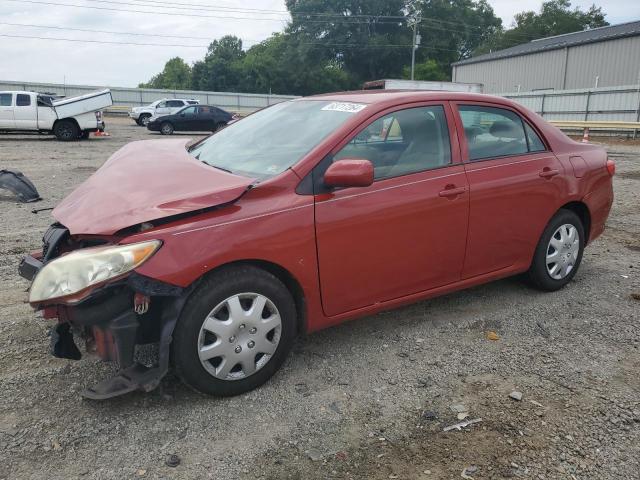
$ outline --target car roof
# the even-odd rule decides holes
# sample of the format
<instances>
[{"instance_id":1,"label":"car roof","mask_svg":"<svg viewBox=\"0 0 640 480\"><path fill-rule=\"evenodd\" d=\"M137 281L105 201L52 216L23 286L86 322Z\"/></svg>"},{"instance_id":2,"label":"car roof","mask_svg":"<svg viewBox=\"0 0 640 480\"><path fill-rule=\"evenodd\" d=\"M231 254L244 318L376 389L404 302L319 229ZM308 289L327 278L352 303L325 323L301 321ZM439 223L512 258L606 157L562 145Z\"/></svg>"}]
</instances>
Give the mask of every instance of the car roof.
<instances>
[{"instance_id":1,"label":"car roof","mask_svg":"<svg viewBox=\"0 0 640 480\"><path fill-rule=\"evenodd\" d=\"M323 94L306 97L302 99L311 99L361 103L368 104L391 103L397 102L401 103L415 101L424 101L437 100L441 101L452 100L483 101L496 101L500 103L508 104L511 102L505 98L482 94L474 93L447 91L409 90L358 90Z\"/></svg>"}]
</instances>

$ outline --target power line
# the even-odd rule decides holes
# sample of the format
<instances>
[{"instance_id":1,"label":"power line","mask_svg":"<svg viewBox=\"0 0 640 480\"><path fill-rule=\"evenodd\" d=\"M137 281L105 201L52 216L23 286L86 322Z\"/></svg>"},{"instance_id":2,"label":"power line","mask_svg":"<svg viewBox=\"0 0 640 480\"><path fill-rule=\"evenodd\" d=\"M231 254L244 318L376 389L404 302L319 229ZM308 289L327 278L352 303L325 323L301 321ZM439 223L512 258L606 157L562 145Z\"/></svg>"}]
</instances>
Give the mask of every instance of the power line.
<instances>
[{"instance_id":1,"label":"power line","mask_svg":"<svg viewBox=\"0 0 640 480\"><path fill-rule=\"evenodd\" d=\"M61 41L79 43L109 44L114 45L141 46L171 47L192 48L208 48L208 45L171 44L149 43L126 42L102 40L82 39L77 39L53 37L47 37L23 35L5 34L0 34L1 37L31 39L53 41Z\"/></svg>"},{"instance_id":2,"label":"power line","mask_svg":"<svg viewBox=\"0 0 640 480\"><path fill-rule=\"evenodd\" d=\"M19 27L39 28L46 29L51 29L69 31L75 31L91 33L100 33L120 35L145 36L152 37L177 38L182 39L207 40L211 40L211 37L185 36L180 35L160 34L139 33L133 32L114 31L90 29L86 29L46 25L24 24L18 24L14 23L0 22L0 25ZM246 40L250 42L254 40Z\"/></svg>"},{"instance_id":3,"label":"power line","mask_svg":"<svg viewBox=\"0 0 640 480\"><path fill-rule=\"evenodd\" d=\"M140 3L121 2L116 0L83 0L89 2L97 2L145 8L154 8L187 10L189 5L199 6L189 10L218 12L222 13L231 12L277 15L288 13L284 11L253 9L242 9L231 7L210 7L197 4L172 3L170 7L168 2L162 2L158 0L129 0ZM289 21L285 18L272 18L256 17L191 14L180 12L163 12L143 10L137 10L86 5L56 3L40 0L5 0L9 1L74 8L81 8L112 11L151 14L170 16L217 18L237 20L273 21L278 22ZM301 13L293 12L292 16L296 21L306 23L330 23L330 20L300 20L298 16L313 16L331 18L335 18L347 24L367 24L367 21L357 21L361 19L396 19L396 21L382 21L377 23L393 24L402 21L407 21L408 17L384 15L368 15L360 14L346 15L322 13ZM457 25L472 29L486 29L485 26L472 25L464 22L428 18L424 18L423 21L439 24ZM485 35L471 33L467 31L453 30L449 27L440 27L439 30L448 31L481 37ZM532 39L533 35L511 33L511 35L528 41ZM185 8L173 6L182 4ZM224 8L229 10L220 10Z\"/></svg>"},{"instance_id":4,"label":"power line","mask_svg":"<svg viewBox=\"0 0 640 480\"><path fill-rule=\"evenodd\" d=\"M168 47L193 48L208 48L209 45L170 44L160 43L125 42L104 40L82 39L78 39L54 37L48 37L27 35L7 34L0 34L0 37L16 38L40 40L53 41L59 41L75 43L105 44L112 45L137 46ZM412 45L406 44L385 44L381 45L363 44L335 43L305 42L301 42L300 45L309 45L325 47L338 47L367 49L390 48L411 48ZM436 47L421 47L425 49L440 50L458 52L458 50Z\"/></svg>"},{"instance_id":5,"label":"power line","mask_svg":"<svg viewBox=\"0 0 640 480\"><path fill-rule=\"evenodd\" d=\"M148 15L157 15L186 17L193 18L213 18L229 20L242 20L271 21L280 22L287 21L289 19L281 18L248 17L221 15L191 14L179 12L166 12L117 8L100 6L57 3L39 0L4 0L6 1L35 4L47 5L59 7L82 8L95 10L134 13L142 13ZM153 8L153 5L139 5L111 0L102 0L102 3L114 3L123 5ZM356 21L350 21L349 17L341 17L342 23L353 24L366 24L366 22ZM305 23L316 23L325 24L330 22L323 20L305 20ZM382 21L381 23L398 23L396 22L386 22ZM172 8L170 7L163 7L157 6L157 8Z\"/></svg>"},{"instance_id":6,"label":"power line","mask_svg":"<svg viewBox=\"0 0 640 480\"><path fill-rule=\"evenodd\" d=\"M322 17L351 18L365 18L406 20L406 16L398 15L355 14L348 15L337 13L309 12L290 12L286 10L257 9L251 8L229 7L217 5L213 7L208 5L174 2L167 2L159 0L130 0L130 2L119 2L110 0L85 0L83 1L97 2L118 3L128 5L133 1L135 6L144 6L142 5L135 5L140 3L147 4L161 8L165 8L209 11L220 12L250 13L271 15L302 16ZM167 7L161 5L168 5Z\"/></svg>"},{"instance_id":7,"label":"power line","mask_svg":"<svg viewBox=\"0 0 640 480\"><path fill-rule=\"evenodd\" d=\"M43 40L62 41L66 42L79 43L107 44L114 45L139 46L170 47L193 48L208 48L208 45L171 44L158 43L124 42L118 41L83 39L78 39L54 37L47 37L27 35L5 34L0 34L1 37L17 38ZM362 44L332 43L300 42L304 45L315 45L329 47L339 46L343 47L358 48L408 48L412 45L400 44L386 44L380 45Z\"/></svg>"}]
</instances>

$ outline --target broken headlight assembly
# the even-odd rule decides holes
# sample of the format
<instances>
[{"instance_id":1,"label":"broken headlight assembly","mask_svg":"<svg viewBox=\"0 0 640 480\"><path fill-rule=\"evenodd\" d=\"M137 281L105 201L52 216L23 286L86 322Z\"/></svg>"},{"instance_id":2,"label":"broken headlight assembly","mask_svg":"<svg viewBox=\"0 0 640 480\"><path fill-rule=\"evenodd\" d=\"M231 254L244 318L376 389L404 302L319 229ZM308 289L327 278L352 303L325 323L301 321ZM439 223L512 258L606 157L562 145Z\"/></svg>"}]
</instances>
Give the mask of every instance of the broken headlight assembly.
<instances>
[{"instance_id":1,"label":"broken headlight assembly","mask_svg":"<svg viewBox=\"0 0 640 480\"><path fill-rule=\"evenodd\" d=\"M134 244L93 247L77 250L46 263L36 276L31 286L29 294L29 303L38 303L76 295L93 286L116 279L140 266L147 260L160 248L161 243L158 239Z\"/></svg>"}]
</instances>

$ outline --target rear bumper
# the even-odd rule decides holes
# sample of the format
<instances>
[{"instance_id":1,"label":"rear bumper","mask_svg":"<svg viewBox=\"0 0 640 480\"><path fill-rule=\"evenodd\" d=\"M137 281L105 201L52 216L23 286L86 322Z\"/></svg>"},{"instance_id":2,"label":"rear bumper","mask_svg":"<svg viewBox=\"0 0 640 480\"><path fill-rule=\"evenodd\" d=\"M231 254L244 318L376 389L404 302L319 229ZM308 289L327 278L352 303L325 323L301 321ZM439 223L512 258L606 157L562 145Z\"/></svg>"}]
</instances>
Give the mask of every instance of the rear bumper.
<instances>
[{"instance_id":1,"label":"rear bumper","mask_svg":"<svg viewBox=\"0 0 640 480\"><path fill-rule=\"evenodd\" d=\"M613 189L611 179L609 178L599 184L597 188L583 198L583 202L586 204L591 216L591 226L589 234L588 243L590 243L597 238L604 232L605 226L613 204Z\"/></svg>"},{"instance_id":2,"label":"rear bumper","mask_svg":"<svg viewBox=\"0 0 640 480\"><path fill-rule=\"evenodd\" d=\"M160 131L160 123L156 122L151 123L151 122L147 124L147 129L151 131Z\"/></svg>"}]
</instances>

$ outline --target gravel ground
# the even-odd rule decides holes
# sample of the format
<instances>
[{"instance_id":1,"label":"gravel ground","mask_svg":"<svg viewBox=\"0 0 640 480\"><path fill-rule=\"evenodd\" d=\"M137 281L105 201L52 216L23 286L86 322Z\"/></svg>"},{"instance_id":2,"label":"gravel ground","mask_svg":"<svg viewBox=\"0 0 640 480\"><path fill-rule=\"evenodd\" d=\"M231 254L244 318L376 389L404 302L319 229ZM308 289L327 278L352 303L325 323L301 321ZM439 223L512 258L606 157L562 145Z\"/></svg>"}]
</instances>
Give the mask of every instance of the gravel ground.
<instances>
[{"instance_id":1,"label":"gravel ground","mask_svg":"<svg viewBox=\"0 0 640 480\"><path fill-rule=\"evenodd\" d=\"M170 375L154 393L137 393L100 403L82 400L78 392L113 373L112 367L88 356L77 362L49 357L47 331L51 324L39 318L24 302L27 285L15 271L22 254L40 246L41 236L51 221L49 212L32 214L31 209L53 206L101 165L112 152L131 140L155 136L123 119L107 119L111 137L67 144L36 136L0 136L0 167L21 170L34 181L45 200L28 206L0 193L0 343L0 479L248 478L450 479L454 478L623 479L640 478L640 333L640 302L631 295L640 292L640 146L625 141L607 145L619 169L614 183L616 198L606 233L587 250L577 278L561 292L545 294L529 289L517 279L508 279L342 325L299 340L281 372L260 389L240 397L225 399L208 398L192 392ZM479 422L459 430L443 431L444 427L457 423L465 413ZM171 454L177 455L178 466L167 465ZM521 401L510 397L512 391L522 392Z\"/></svg>"}]
</instances>

